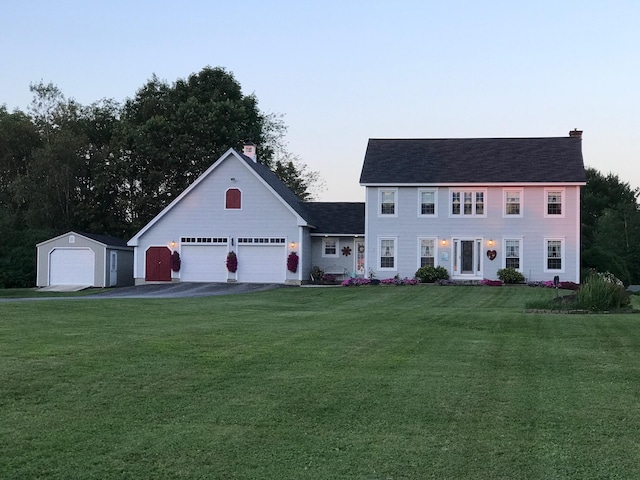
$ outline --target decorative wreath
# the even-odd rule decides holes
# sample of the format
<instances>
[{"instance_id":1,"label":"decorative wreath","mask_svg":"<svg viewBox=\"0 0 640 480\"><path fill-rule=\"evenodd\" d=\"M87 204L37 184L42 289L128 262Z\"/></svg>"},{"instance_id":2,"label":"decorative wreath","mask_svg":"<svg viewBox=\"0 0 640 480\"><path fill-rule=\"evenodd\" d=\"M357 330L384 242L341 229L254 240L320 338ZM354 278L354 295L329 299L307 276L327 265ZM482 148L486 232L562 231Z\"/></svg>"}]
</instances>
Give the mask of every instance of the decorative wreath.
<instances>
[{"instance_id":1,"label":"decorative wreath","mask_svg":"<svg viewBox=\"0 0 640 480\"><path fill-rule=\"evenodd\" d=\"M363 253L365 252L365 248L364 245L359 245L358 248L358 253Z\"/></svg>"},{"instance_id":2,"label":"decorative wreath","mask_svg":"<svg viewBox=\"0 0 640 480\"><path fill-rule=\"evenodd\" d=\"M287 260L287 269L292 272L295 273L297 270L299 259L299 258L296 253L297 252L291 252L288 257Z\"/></svg>"},{"instance_id":3,"label":"decorative wreath","mask_svg":"<svg viewBox=\"0 0 640 480\"><path fill-rule=\"evenodd\" d=\"M235 253L232 251L230 251L227 256L226 263L227 268L229 272L234 273L237 271L238 263L237 257Z\"/></svg>"},{"instance_id":4,"label":"decorative wreath","mask_svg":"<svg viewBox=\"0 0 640 480\"><path fill-rule=\"evenodd\" d=\"M171 267L172 271L177 272L180 270L181 264L181 260L178 251L174 251L171 256L170 263L171 261Z\"/></svg>"},{"instance_id":5,"label":"decorative wreath","mask_svg":"<svg viewBox=\"0 0 640 480\"><path fill-rule=\"evenodd\" d=\"M348 246L346 246L342 248L342 254L345 256L349 256L351 253L351 248Z\"/></svg>"}]
</instances>

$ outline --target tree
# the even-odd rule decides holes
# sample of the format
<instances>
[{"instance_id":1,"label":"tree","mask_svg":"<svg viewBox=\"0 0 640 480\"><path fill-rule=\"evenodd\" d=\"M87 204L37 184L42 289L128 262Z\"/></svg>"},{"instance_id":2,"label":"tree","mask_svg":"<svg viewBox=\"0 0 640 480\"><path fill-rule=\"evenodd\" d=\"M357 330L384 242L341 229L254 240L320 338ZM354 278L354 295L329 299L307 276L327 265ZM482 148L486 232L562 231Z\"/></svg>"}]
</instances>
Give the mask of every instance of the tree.
<instances>
[{"instance_id":1,"label":"tree","mask_svg":"<svg viewBox=\"0 0 640 480\"><path fill-rule=\"evenodd\" d=\"M582 253L583 267L600 271L610 271L627 284L640 281L640 213L638 209L637 200L640 190L631 188L629 183L621 181L618 176L611 173L605 176L593 168L586 168L587 183L582 192L581 210L582 224Z\"/></svg>"},{"instance_id":2,"label":"tree","mask_svg":"<svg viewBox=\"0 0 640 480\"><path fill-rule=\"evenodd\" d=\"M140 228L176 197L229 148L239 149L247 139L256 144L258 160L268 166L302 199L308 199L313 195L311 187L319 184L319 176L287 151L284 144L285 126L280 116L261 113L255 95L244 95L239 84L231 73L222 68L207 68L170 84L154 76L137 92L135 97L125 103L115 137L118 151L117 175L121 180L117 194L132 232Z\"/></svg>"},{"instance_id":3,"label":"tree","mask_svg":"<svg viewBox=\"0 0 640 480\"><path fill-rule=\"evenodd\" d=\"M120 186L123 197L127 199L127 208L129 219L135 228L141 227L178 195L212 164L210 163L231 147L238 148L246 138L260 145L263 141L263 117L258 108L256 98L252 95L243 95L239 84L232 75L221 68L207 67L198 73L190 75L186 80L180 79L171 85L154 76L139 90L134 98L126 102L118 131L121 175L124 181Z\"/></svg>"}]
</instances>

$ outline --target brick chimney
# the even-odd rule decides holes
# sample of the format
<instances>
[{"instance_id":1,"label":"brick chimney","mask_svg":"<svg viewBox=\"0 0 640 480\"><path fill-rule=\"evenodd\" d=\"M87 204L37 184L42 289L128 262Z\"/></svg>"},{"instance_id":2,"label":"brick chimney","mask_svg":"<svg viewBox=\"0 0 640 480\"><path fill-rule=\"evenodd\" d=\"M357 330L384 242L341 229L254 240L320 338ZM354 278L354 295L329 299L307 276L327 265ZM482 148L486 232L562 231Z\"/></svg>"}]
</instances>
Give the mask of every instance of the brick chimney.
<instances>
[{"instance_id":1,"label":"brick chimney","mask_svg":"<svg viewBox=\"0 0 640 480\"><path fill-rule=\"evenodd\" d=\"M253 143L249 141L245 141L243 147L243 151L242 153L246 156L252 159L254 163L257 163L256 145Z\"/></svg>"},{"instance_id":2,"label":"brick chimney","mask_svg":"<svg viewBox=\"0 0 640 480\"><path fill-rule=\"evenodd\" d=\"M574 130L569 132L569 137L572 138L576 138L581 139L583 131L575 129Z\"/></svg>"}]
</instances>

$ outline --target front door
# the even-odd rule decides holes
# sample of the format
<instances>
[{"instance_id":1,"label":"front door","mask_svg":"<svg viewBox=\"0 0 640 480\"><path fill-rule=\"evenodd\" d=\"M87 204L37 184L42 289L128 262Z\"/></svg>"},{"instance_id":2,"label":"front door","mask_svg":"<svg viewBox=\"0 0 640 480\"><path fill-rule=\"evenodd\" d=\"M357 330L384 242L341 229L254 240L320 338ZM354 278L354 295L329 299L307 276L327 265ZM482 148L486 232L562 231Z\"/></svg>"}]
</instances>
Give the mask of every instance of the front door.
<instances>
[{"instance_id":1,"label":"front door","mask_svg":"<svg viewBox=\"0 0 640 480\"><path fill-rule=\"evenodd\" d=\"M453 275L458 276L482 278L483 273L481 252L482 242L481 238L454 239L453 240Z\"/></svg>"},{"instance_id":2,"label":"front door","mask_svg":"<svg viewBox=\"0 0 640 480\"><path fill-rule=\"evenodd\" d=\"M474 274L474 257L473 253L474 249L474 241L470 241L463 240L461 243L461 274Z\"/></svg>"},{"instance_id":3,"label":"front door","mask_svg":"<svg viewBox=\"0 0 640 480\"><path fill-rule=\"evenodd\" d=\"M171 281L171 267L170 263L171 257L171 250L167 247L150 247L146 253L146 270L145 281Z\"/></svg>"}]
</instances>

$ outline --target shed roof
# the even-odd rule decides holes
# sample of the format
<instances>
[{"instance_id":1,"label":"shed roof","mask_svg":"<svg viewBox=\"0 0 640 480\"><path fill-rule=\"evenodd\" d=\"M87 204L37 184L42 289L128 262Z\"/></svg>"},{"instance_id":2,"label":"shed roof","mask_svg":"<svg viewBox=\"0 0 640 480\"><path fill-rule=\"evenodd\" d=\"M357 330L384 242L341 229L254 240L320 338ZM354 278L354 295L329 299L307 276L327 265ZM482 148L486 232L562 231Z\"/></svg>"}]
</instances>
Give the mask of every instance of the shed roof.
<instances>
[{"instance_id":1,"label":"shed roof","mask_svg":"<svg viewBox=\"0 0 640 480\"><path fill-rule=\"evenodd\" d=\"M365 185L429 184L502 183L582 183L586 182L580 138L564 137L548 137L544 138L478 138L456 139L369 139L359 183Z\"/></svg>"}]
</instances>

